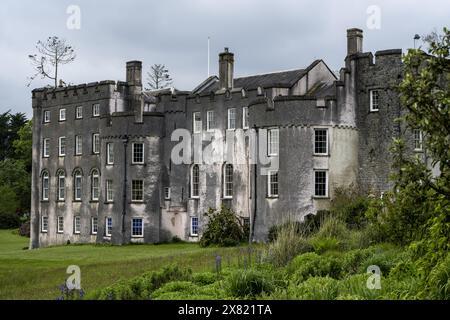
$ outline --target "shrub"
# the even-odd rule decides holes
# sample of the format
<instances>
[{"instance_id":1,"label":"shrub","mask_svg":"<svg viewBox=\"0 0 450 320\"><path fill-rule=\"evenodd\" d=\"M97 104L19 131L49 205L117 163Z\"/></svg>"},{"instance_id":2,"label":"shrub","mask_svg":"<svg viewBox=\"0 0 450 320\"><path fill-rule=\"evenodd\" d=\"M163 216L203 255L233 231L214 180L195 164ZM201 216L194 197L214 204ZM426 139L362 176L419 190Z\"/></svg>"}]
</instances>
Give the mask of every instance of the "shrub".
<instances>
[{"instance_id":1,"label":"shrub","mask_svg":"<svg viewBox=\"0 0 450 320\"><path fill-rule=\"evenodd\" d=\"M329 277L311 277L304 282L297 285L293 284L289 285L286 291L286 295L289 299L310 300L331 300L335 299L338 295L338 281Z\"/></svg>"},{"instance_id":2,"label":"shrub","mask_svg":"<svg viewBox=\"0 0 450 320\"><path fill-rule=\"evenodd\" d=\"M331 237L326 237L322 238L314 238L310 241L314 249L314 251L320 254L325 252L328 251L339 250L341 247L341 242L335 238Z\"/></svg>"},{"instance_id":3,"label":"shrub","mask_svg":"<svg viewBox=\"0 0 450 320\"><path fill-rule=\"evenodd\" d=\"M234 246L245 240L246 241L244 229L240 221L232 210L227 207L222 205L220 210L214 210L211 207L205 215L209 220L205 230L204 231L199 244L203 247L212 245L227 246Z\"/></svg>"},{"instance_id":4,"label":"shrub","mask_svg":"<svg viewBox=\"0 0 450 320\"><path fill-rule=\"evenodd\" d=\"M276 266L283 266L287 264L293 258L298 254L313 251L313 249L311 245L299 231L297 223L293 222L285 225L279 232L275 241L269 244L267 249L264 254L264 260Z\"/></svg>"},{"instance_id":5,"label":"shrub","mask_svg":"<svg viewBox=\"0 0 450 320\"><path fill-rule=\"evenodd\" d=\"M368 267L372 265L377 265L380 269L382 276L387 277L390 271L397 263L402 257L399 250L394 249L390 249L386 250L378 247L374 253L366 258L361 264L359 270L360 273L365 273Z\"/></svg>"},{"instance_id":6,"label":"shrub","mask_svg":"<svg viewBox=\"0 0 450 320\"><path fill-rule=\"evenodd\" d=\"M428 286L429 290L430 298L437 299L450 300L450 254L447 254L447 257L440 263L435 266L432 270L429 276L428 281Z\"/></svg>"},{"instance_id":7,"label":"shrub","mask_svg":"<svg viewBox=\"0 0 450 320\"><path fill-rule=\"evenodd\" d=\"M320 256L315 253L308 253L301 255L292 260L287 269L288 274L293 274L292 279L294 283L299 283L304 281L310 277L316 276L323 277L328 276L337 279L341 277L342 271L342 264L338 257L330 256Z\"/></svg>"},{"instance_id":8,"label":"shrub","mask_svg":"<svg viewBox=\"0 0 450 320\"><path fill-rule=\"evenodd\" d=\"M373 248L368 248L370 249L357 249L349 251L344 254L342 258L342 268L343 272L350 274L354 274L357 273L360 268L360 265L373 254L374 250Z\"/></svg>"},{"instance_id":9,"label":"shrub","mask_svg":"<svg viewBox=\"0 0 450 320\"><path fill-rule=\"evenodd\" d=\"M19 235L21 236L30 237L30 221L28 221L23 223L22 223L19 229Z\"/></svg>"},{"instance_id":10,"label":"shrub","mask_svg":"<svg viewBox=\"0 0 450 320\"><path fill-rule=\"evenodd\" d=\"M213 283L217 281L218 279L218 277L216 273L210 272L204 272L200 273L197 273L193 274L192 279L192 280L195 284L202 285L208 285Z\"/></svg>"},{"instance_id":11,"label":"shrub","mask_svg":"<svg viewBox=\"0 0 450 320\"><path fill-rule=\"evenodd\" d=\"M365 214L367 210L369 204L369 200L366 194L361 193L360 191L352 186L348 188L337 188L333 199L331 202L331 207L330 211L332 215L339 217L348 227L353 228L360 228L366 225L367 221Z\"/></svg>"},{"instance_id":12,"label":"shrub","mask_svg":"<svg viewBox=\"0 0 450 320\"><path fill-rule=\"evenodd\" d=\"M234 271L230 276L225 279L226 286L226 290L229 295L238 298L253 298L263 293L269 293L273 291L275 287L272 277L268 274L256 269L249 269L247 270L242 270Z\"/></svg>"},{"instance_id":13,"label":"shrub","mask_svg":"<svg viewBox=\"0 0 450 320\"><path fill-rule=\"evenodd\" d=\"M179 299L186 299L186 297L193 296L196 292L199 286L188 281L176 281L170 282L165 284L151 294L151 299L158 299L160 300L167 299L169 298L164 296L168 294L172 298L174 293L177 293Z\"/></svg>"},{"instance_id":14,"label":"shrub","mask_svg":"<svg viewBox=\"0 0 450 320\"><path fill-rule=\"evenodd\" d=\"M168 266L159 271L153 271L127 281L121 281L115 284L88 295L88 299L113 300L146 299L150 298L152 292L159 288L166 283L179 280L190 280L192 275L191 269L181 269L177 266Z\"/></svg>"},{"instance_id":15,"label":"shrub","mask_svg":"<svg viewBox=\"0 0 450 320\"><path fill-rule=\"evenodd\" d=\"M356 299L370 299L368 300L377 299L380 295L380 290L376 289L369 289L367 286L367 281L369 278L369 274L363 273L365 274L358 274L352 275L344 279L339 282L339 293L340 299L350 296ZM383 278L381 282L382 289L384 285Z\"/></svg>"}]
</instances>

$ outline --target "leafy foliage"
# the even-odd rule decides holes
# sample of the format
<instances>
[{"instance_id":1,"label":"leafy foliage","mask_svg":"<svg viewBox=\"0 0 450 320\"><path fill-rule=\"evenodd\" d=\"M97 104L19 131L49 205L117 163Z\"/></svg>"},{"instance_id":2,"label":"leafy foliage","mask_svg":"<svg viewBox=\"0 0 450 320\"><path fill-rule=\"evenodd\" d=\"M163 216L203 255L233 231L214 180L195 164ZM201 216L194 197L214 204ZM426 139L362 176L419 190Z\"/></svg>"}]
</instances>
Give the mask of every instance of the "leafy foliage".
<instances>
[{"instance_id":1,"label":"leafy foliage","mask_svg":"<svg viewBox=\"0 0 450 320\"><path fill-rule=\"evenodd\" d=\"M208 223L203 233L199 244L203 247L212 245L225 246L233 246L237 245L241 242L246 240L244 229L240 221L232 210L225 206L221 206L220 210L216 210L211 207L205 215L208 219Z\"/></svg>"}]
</instances>

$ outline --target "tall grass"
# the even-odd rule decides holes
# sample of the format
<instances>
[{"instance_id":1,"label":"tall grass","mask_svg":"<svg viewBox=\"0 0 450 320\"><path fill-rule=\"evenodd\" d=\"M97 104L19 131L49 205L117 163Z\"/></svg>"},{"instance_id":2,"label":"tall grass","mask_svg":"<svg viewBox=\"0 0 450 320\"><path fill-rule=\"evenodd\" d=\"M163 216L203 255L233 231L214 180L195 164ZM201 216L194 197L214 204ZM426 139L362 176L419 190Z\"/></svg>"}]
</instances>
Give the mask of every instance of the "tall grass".
<instances>
[{"instance_id":1,"label":"tall grass","mask_svg":"<svg viewBox=\"0 0 450 320\"><path fill-rule=\"evenodd\" d=\"M285 224L278 230L276 239L268 245L264 254L264 261L268 262L277 267L285 266L296 256L299 254L309 252L314 249L307 239L306 231L295 222L289 222Z\"/></svg>"}]
</instances>

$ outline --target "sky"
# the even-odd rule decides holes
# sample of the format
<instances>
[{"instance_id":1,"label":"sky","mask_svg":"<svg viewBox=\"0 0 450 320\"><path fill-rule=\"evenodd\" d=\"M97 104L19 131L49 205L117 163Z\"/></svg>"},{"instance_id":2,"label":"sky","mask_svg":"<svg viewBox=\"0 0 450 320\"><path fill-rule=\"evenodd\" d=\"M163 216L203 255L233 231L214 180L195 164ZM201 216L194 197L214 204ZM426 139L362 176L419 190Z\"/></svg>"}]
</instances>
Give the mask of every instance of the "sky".
<instances>
[{"instance_id":1,"label":"sky","mask_svg":"<svg viewBox=\"0 0 450 320\"><path fill-rule=\"evenodd\" d=\"M208 67L207 40L210 36L210 73L218 74L218 54L227 46L235 55L235 77L284 70L304 68L316 59L323 59L332 70L339 70L343 65L346 52L346 29L356 27L364 31L364 52L398 48L405 50L414 46L414 34L425 35L434 30L439 31L450 23L450 0L369 0L322 0L229 0L225 1L205 0L110 1L102 0L91 1L59 0L2 0L0 4L0 113L10 110L25 113L31 118L31 89L52 84L51 80L35 79L28 88L28 77L35 73L27 55L36 53L36 42L54 35L64 39L75 48L77 56L74 62L61 67L60 76L67 83L78 84L104 80L125 80L125 62L131 60L143 60L144 78L151 65L156 63L165 64L174 80L173 86L181 90L191 90L207 77Z\"/></svg>"}]
</instances>

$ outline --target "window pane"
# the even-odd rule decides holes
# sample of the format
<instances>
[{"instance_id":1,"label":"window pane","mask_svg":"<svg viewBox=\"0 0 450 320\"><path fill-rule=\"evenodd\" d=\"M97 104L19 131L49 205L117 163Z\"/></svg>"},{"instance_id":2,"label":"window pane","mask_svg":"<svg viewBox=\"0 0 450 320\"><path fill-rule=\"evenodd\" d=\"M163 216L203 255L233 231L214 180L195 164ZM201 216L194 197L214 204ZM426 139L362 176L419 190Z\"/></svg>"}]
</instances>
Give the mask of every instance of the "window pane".
<instances>
[{"instance_id":1,"label":"window pane","mask_svg":"<svg viewBox=\"0 0 450 320\"><path fill-rule=\"evenodd\" d=\"M142 218L133 218L132 221L132 236L143 236L143 222Z\"/></svg>"},{"instance_id":2,"label":"window pane","mask_svg":"<svg viewBox=\"0 0 450 320\"><path fill-rule=\"evenodd\" d=\"M326 191L327 191L326 187L327 183L327 176L326 171L315 171L315 196L326 196Z\"/></svg>"},{"instance_id":3,"label":"window pane","mask_svg":"<svg viewBox=\"0 0 450 320\"><path fill-rule=\"evenodd\" d=\"M194 133L198 133L201 132L202 128L201 113L199 112L194 112L193 115L193 127Z\"/></svg>"},{"instance_id":4,"label":"window pane","mask_svg":"<svg viewBox=\"0 0 450 320\"><path fill-rule=\"evenodd\" d=\"M232 109L228 109L228 129L235 129L236 127L236 113L235 108L230 108Z\"/></svg>"},{"instance_id":5,"label":"window pane","mask_svg":"<svg viewBox=\"0 0 450 320\"><path fill-rule=\"evenodd\" d=\"M144 147L143 143L135 143L131 146L133 146L133 159L132 157L133 163L143 163L144 161Z\"/></svg>"},{"instance_id":6,"label":"window pane","mask_svg":"<svg viewBox=\"0 0 450 320\"><path fill-rule=\"evenodd\" d=\"M198 197L199 195L199 167L198 165L194 165L192 168L192 175L191 179L192 183L192 187L191 189L193 198L194 197Z\"/></svg>"},{"instance_id":7,"label":"window pane","mask_svg":"<svg viewBox=\"0 0 450 320\"><path fill-rule=\"evenodd\" d=\"M327 130L325 129L316 129L315 132L315 142L314 153L319 154L327 154Z\"/></svg>"},{"instance_id":8,"label":"window pane","mask_svg":"<svg viewBox=\"0 0 450 320\"><path fill-rule=\"evenodd\" d=\"M214 111L208 111L207 114L207 130L210 130L215 129L215 115Z\"/></svg>"},{"instance_id":9,"label":"window pane","mask_svg":"<svg viewBox=\"0 0 450 320\"><path fill-rule=\"evenodd\" d=\"M233 195L233 166L230 164L226 164L225 169L225 193L225 197L232 197Z\"/></svg>"},{"instance_id":10,"label":"window pane","mask_svg":"<svg viewBox=\"0 0 450 320\"><path fill-rule=\"evenodd\" d=\"M143 199L143 180L132 180L132 200L135 201L142 201Z\"/></svg>"},{"instance_id":11,"label":"window pane","mask_svg":"<svg viewBox=\"0 0 450 320\"><path fill-rule=\"evenodd\" d=\"M198 235L198 217L191 217L191 235Z\"/></svg>"},{"instance_id":12,"label":"window pane","mask_svg":"<svg viewBox=\"0 0 450 320\"><path fill-rule=\"evenodd\" d=\"M279 149L279 133L278 129L272 129L268 130L268 154L271 155L278 155Z\"/></svg>"}]
</instances>

